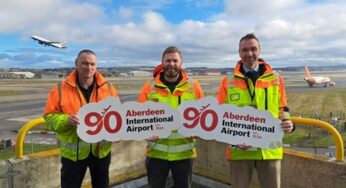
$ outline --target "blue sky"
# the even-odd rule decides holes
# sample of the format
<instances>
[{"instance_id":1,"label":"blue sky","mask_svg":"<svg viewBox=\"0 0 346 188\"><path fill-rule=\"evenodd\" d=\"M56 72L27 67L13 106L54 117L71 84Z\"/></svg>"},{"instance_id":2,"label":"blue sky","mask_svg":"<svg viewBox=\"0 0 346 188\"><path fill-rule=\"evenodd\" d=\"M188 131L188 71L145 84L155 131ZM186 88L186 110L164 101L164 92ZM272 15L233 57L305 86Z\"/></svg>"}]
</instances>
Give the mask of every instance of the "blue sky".
<instances>
[{"instance_id":1,"label":"blue sky","mask_svg":"<svg viewBox=\"0 0 346 188\"><path fill-rule=\"evenodd\" d=\"M16 67L21 68L44 68L73 67L76 54L81 50L87 48L96 52L99 66L105 67L128 66L154 66L160 63L161 53L166 47L174 45L180 48L183 54L185 67L203 66L210 67L233 67L239 59L238 50L239 39L247 33L255 33L261 43L261 57L275 67L297 66L304 65L329 65L346 64L346 2L341 0L196 0L73 0L13 0L0 2L0 68ZM37 35L55 41L67 41L68 48L60 49L45 47L32 40L30 35Z\"/></svg>"}]
</instances>

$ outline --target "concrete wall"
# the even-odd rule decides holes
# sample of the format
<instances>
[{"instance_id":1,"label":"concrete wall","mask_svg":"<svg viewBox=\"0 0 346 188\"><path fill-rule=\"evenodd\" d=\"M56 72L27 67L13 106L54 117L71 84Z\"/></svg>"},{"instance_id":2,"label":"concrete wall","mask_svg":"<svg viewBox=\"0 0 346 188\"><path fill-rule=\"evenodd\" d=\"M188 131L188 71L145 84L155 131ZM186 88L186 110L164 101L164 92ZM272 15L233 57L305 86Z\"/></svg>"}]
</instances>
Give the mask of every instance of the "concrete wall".
<instances>
[{"instance_id":1,"label":"concrete wall","mask_svg":"<svg viewBox=\"0 0 346 188\"><path fill-rule=\"evenodd\" d=\"M346 162L336 162L326 157L296 151L288 149L285 149L284 159L282 161L282 179L281 177L282 188L337 188L346 188ZM197 145L198 147L199 154L195 164L194 171L197 175L206 176L212 179L220 181L229 185L230 177L229 164L226 159L225 148L228 145L214 141L207 141L199 140ZM259 184L256 173L254 173L250 187L260 187Z\"/></svg>"},{"instance_id":2,"label":"concrete wall","mask_svg":"<svg viewBox=\"0 0 346 188\"><path fill-rule=\"evenodd\" d=\"M38 153L29 157L27 156L23 159L10 159L9 162L4 161L0 161L0 177L5 176L9 171L19 172L19 174L15 175L13 179L13 188L56 188L60 187L60 169L61 167L59 154L58 150L51 150L53 151ZM110 171L111 176L110 179L110 183L113 184L122 182L144 176L146 172L144 165L146 141L138 142L132 141L130 142L122 142L113 144L112 151L112 155ZM7 188L10 180L6 178L0 178L0 188ZM83 183L83 187L90 187L90 177L88 171ZM12 166L12 170L9 170L10 166Z\"/></svg>"},{"instance_id":3,"label":"concrete wall","mask_svg":"<svg viewBox=\"0 0 346 188\"><path fill-rule=\"evenodd\" d=\"M229 178L230 174L229 165L226 158L225 149L227 145L219 142L213 141L207 141L199 139L197 142L197 158L195 162L194 168L194 172L199 175L208 177L212 179L220 181L224 183L228 183L229 185Z\"/></svg>"},{"instance_id":4,"label":"concrete wall","mask_svg":"<svg viewBox=\"0 0 346 188\"><path fill-rule=\"evenodd\" d=\"M328 158L285 149L285 155L282 164L282 188L307 188L311 187L316 188L324 188L326 187L341 188L346 188L346 163L331 161ZM12 173L21 172L13 177L13 188L19 188L23 187L32 188L41 188L60 187L60 159L57 150L53 151L36 154L28 158L20 160L14 159L9 160L12 167ZM112 161L110 169L110 180L112 184L116 184L133 179L144 176L146 172L144 166L146 141L139 142L133 141L131 142L122 142L114 144L112 150ZM195 174L203 176L228 184L230 179L229 164L226 159L225 152L226 144L210 141L198 140L197 144L198 152L198 156L195 162L194 171ZM0 177L2 177L9 172L9 164L4 161L0 161ZM4 178L0 178L0 188L8 187L8 179ZM88 175L83 182L84 187L90 187L90 179ZM259 187L255 173L251 187Z\"/></svg>"},{"instance_id":5,"label":"concrete wall","mask_svg":"<svg viewBox=\"0 0 346 188\"><path fill-rule=\"evenodd\" d=\"M346 162L339 162L331 161L330 158L299 152L293 150L285 149L285 157L282 163L282 181L283 187L289 188L294 187L301 188L299 187L328 188L346 188Z\"/></svg>"}]
</instances>

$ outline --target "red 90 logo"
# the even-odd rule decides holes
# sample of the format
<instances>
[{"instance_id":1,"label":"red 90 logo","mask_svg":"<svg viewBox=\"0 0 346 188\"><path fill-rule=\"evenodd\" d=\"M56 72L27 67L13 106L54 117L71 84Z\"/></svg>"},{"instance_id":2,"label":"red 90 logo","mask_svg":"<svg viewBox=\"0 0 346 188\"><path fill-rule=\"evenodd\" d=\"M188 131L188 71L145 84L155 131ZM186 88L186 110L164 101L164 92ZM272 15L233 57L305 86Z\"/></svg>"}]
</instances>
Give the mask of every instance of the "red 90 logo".
<instances>
[{"instance_id":1,"label":"red 90 logo","mask_svg":"<svg viewBox=\"0 0 346 188\"><path fill-rule=\"evenodd\" d=\"M217 113L213 110L209 109L205 110L211 104L209 104L200 109L200 110L196 108L192 107L186 108L183 114L184 119L192 123L183 123L183 127L184 126L189 129L191 129L197 126L197 124L200 124L202 129L206 131L211 131L215 129L218 123L218 117ZM206 121L208 116L210 116L210 118L212 118L210 125L209 124L208 126Z\"/></svg>"},{"instance_id":2,"label":"red 90 logo","mask_svg":"<svg viewBox=\"0 0 346 188\"><path fill-rule=\"evenodd\" d=\"M86 115L84 119L84 123L89 127L97 127L95 128L97 129L85 131L90 135L95 135L99 133L102 129L104 127L108 133L117 133L121 128L122 124L122 120L121 116L118 112L114 111L108 111L111 106L107 107L109 108L104 109L104 112L100 113L102 114L95 112L91 112ZM111 125L110 122L110 118L113 117L114 117L116 121L115 120L115 125Z\"/></svg>"}]
</instances>

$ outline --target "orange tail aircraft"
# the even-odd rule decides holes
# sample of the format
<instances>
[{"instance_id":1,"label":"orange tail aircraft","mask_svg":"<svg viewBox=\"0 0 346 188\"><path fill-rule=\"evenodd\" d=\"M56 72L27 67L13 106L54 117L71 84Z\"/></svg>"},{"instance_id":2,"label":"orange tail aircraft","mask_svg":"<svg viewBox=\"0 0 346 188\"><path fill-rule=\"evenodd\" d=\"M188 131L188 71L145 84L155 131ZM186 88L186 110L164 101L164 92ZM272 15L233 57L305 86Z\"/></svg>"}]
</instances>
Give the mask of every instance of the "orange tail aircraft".
<instances>
[{"instance_id":1,"label":"orange tail aircraft","mask_svg":"<svg viewBox=\"0 0 346 188\"><path fill-rule=\"evenodd\" d=\"M304 79L308 84L311 87L313 87L315 84L322 85L325 87L329 86L327 85L334 86L337 84L328 77L321 76L313 77L312 77L308 68L308 66L305 66L305 73L306 77Z\"/></svg>"}]
</instances>

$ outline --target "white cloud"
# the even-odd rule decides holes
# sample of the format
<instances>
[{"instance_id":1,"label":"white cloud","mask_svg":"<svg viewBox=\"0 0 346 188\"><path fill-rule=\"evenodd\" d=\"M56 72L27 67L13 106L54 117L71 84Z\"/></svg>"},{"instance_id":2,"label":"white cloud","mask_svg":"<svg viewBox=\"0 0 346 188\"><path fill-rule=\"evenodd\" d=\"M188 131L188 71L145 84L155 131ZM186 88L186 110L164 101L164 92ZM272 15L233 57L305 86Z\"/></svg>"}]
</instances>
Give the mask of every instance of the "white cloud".
<instances>
[{"instance_id":1,"label":"white cloud","mask_svg":"<svg viewBox=\"0 0 346 188\"><path fill-rule=\"evenodd\" d=\"M144 17L144 21L143 25L144 29L152 33L164 31L168 29L169 29L169 25L164 18L160 15L154 12L153 12L149 11L151 12L146 12L143 17Z\"/></svg>"},{"instance_id":2,"label":"white cloud","mask_svg":"<svg viewBox=\"0 0 346 188\"><path fill-rule=\"evenodd\" d=\"M134 49L135 48L147 47L152 45L154 46L166 43L170 43L171 41L175 40L175 37L171 30L171 25L160 15L151 11L147 11L143 16L143 20L139 25L133 22L129 22L125 24L115 24L101 28L97 31L99 39L108 45L113 47L128 48Z\"/></svg>"},{"instance_id":3,"label":"white cloud","mask_svg":"<svg viewBox=\"0 0 346 188\"><path fill-rule=\"evenodd\" d=\"M126 20L131 20L133 16L133 14L134 14L132 9L124 7L120 7L118 11L120 13L118 13L120 18Z\"/></svg>"},{"instance_id":4,"label":"white cloud","mask_svg":"<svg viewBox=\"0 0 346 188\"><path fill-rule=\"evenodd\" d=\"M287 12L287 10L293 10L303 5L304 0L262 0L258 1L248 0L244 0L240 1L236 0L225 0L226 10L229 15L232 16L238 17L239 19L260 20L270 18L274 18L281 15L283 12Z\"/></svg>"},{"instance_id":5,"label":"white cloud","mask_svg":"<svg viewBox=\"0 0 346 188\"><path fill-rule=\"evenodd\" d=\"M336 63L346 63L343 52L345 48L346 16L346 3L340 0L326 1L311 4L303 0L264 0L260 1L244 0L225 0L225 11L211 17L207 21L187 19L180 22L171 23L165 15L165 11L179 1L147 0L148 1L131 0L127 1L131 6L120 5L114 8L110 5L119 3L108 0L101 3L95 0L83 1L71 0L29 0L13 0L5 2L0 1L0 33L21 33L27 40L31 34L38 34L53 40L64 40L68 42L69 48L63 51L65 55L74 56L82 48L91 48L96 50L103 65L127 65L131 64L142 65L153 65L159 62L163 48L171 45L175 45L181 48L185 61L185 66L204 66L223 67L232 66L239 59L238 52L238 43L240 38L247 33L254 32L260 39L262 50L262 56L275 66L295 64L300 64L304 61L319 63L331 60ZM71 59L58 57L50 54L45 61L55 67L57 62L63 65L68 65L67 61ZM207 0L197 1L186 0L185 3L193 4L199 8L215 6L214 1ZM31 57L26 56L27 59L36 59ZM11 60L12 56L6 60ZM43 62L44 57L40 57Z\"/></svg>"},{"instance_id":6,"label":"white cloud","mask_svg":"<svg viewBox=\"0 0 346 188\"><path fill-rule=\"evenodd\" d=\"M26 35L36 34L40 34L50 38L57 38L66 40L69 39L69 30L74 30L75 27L81 27L79 26L87 27L87 25L99 24L105 16L105 15L101 8L96 5L85 3L81 3L65 0L55 1L57 0L30 0L30 2L23 0L14 0L10 1L0 1L0 33L22 32Z\"/></svg>"}]
</instances>

